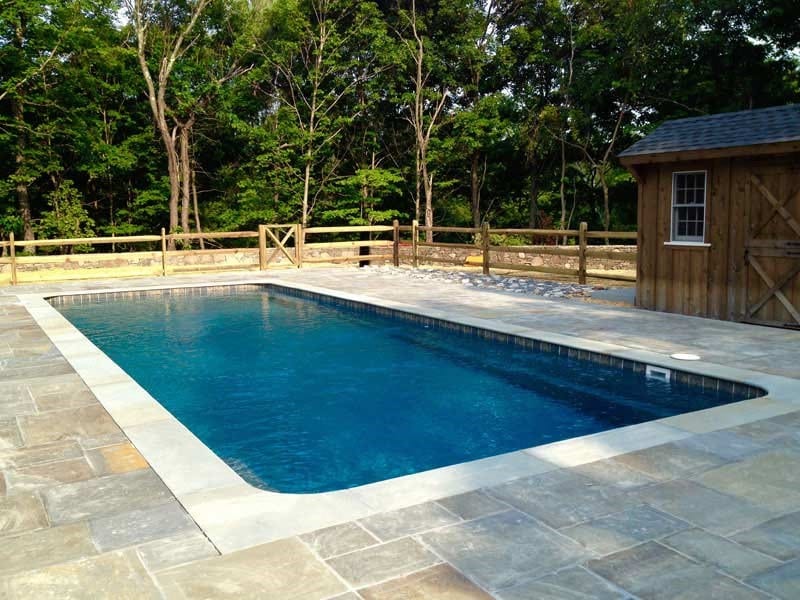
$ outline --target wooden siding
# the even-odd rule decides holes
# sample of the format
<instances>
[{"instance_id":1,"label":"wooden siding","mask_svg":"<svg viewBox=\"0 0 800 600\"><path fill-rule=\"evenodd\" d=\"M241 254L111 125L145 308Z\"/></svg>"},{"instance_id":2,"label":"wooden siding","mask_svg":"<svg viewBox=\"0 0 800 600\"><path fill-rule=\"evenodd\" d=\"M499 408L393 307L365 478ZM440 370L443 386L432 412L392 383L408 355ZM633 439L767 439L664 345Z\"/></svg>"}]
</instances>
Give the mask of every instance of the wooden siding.
<instances>
[{"instance_id":1,"label":"wooden siding","mask_svg":"<svg viewBox=\"0 0 800 600\"><path fill-rule=\"evenodd\" d=\"M766 198L753 181L754 174L795 219L800 220L800 154L771 157L733 157L669 163L635 165L639 183L638 243L639 247L637 302L643 308L730 320L750 320L780 324L793 322L792 315L774 295L749 317L746 309L769 295L770 288L746 257L746 248L750 240L800 240L799 236ZM689 170L707 170L706 223L705 241L711 246L673 246L665 244L671 239L672 172ZM800 256L759 256L758 261L770 279L778 281L797 266ZM800 273L783 288L784 295L795 306L800 307Z\"/></svg>"}]
</instances>

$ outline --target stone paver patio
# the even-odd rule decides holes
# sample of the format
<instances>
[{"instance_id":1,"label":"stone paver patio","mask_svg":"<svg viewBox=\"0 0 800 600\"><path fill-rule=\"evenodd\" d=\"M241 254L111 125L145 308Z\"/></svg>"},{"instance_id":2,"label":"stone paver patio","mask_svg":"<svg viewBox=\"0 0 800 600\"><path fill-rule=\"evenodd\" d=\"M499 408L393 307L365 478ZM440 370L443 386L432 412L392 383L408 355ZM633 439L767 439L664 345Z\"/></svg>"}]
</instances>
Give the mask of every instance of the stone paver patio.
<instances>
[{"instance_id":1,"label":"stone paver patio","mask_svg":"<svg viewBox=\"0 0 800 600\"><path fill-rule=\"evenodd\" d=\"M221 555L18 301L15 294L192 282L224 282L243 278L231 273L223 275L32 285L0 289L0 598L116 598L435 599L722 598L800 598L800 393L795 411L728 428L698 427L702 432L665 444L570 468L563 468ZM678 351L698 352L708 361L797 379L800 390L800 333L589 304L576 300L552 300L464 288L458 284L410 281L348 268L270 272L267 276L471 316L667 354Z\"/></svg>"}]
</instances>

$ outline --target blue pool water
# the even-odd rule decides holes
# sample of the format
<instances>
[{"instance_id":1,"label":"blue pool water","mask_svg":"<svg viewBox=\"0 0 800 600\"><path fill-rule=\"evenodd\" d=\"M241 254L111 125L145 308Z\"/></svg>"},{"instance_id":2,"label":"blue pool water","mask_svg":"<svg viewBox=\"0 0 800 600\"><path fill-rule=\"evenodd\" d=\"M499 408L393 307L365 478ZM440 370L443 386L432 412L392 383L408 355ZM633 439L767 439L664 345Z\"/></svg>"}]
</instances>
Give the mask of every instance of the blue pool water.
<instances>
[{"instance_id":1,"label":"blue pool water","mask_svg":"<svg viewBox=\"0 0 800 600\"><path fill-rule=\"evenodd\" d=\"M57 306L61 312L208 446L255 486L283 492L306 493L336 490L739 400L732 393L649 379L642 374L438 328L287 295L271 289L251 287L233 295L177 296L153 295Z\"/></svg>"}]
</instances>

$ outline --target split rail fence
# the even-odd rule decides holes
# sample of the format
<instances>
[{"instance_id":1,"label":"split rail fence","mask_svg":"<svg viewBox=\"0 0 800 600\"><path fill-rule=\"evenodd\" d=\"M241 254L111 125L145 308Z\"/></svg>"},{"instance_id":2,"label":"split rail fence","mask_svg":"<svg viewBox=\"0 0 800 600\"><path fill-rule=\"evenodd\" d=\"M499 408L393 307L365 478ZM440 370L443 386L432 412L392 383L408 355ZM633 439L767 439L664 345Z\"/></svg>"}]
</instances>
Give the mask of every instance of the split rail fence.
<instances>
[{"instance_id":1,"label":"split rail fence","mask_svg":"<svg viewBox=\"0 0 800 600\"><path fill-rule=\"evenodd\" d=\"M398 267L403 261L417 268L421 262L481 266L485 275L494 269L543 273L577 278L580 283L586 283L587 277L631 281L635 281L635 276L609 271L587 271L587 259L595 258L635 264L637 259L635 243L637 232L589 231L586 222L574 230L490 228L486 223L481 228L458 227L423 227L415 221L410 225L401 225L395 220L393 225L304 227L298 224L261 224L256 231L187 233L167 234L163 228L159 235L120 236L22 241L10 234L8 241L0 241L0 265L10 265L10 283L18 284L20 270L45 260L56 268L84 256L113 259L127 254L116 250L119 245L127 249L144 243L157 272L162 275L191 271L289 268L318 263L389 262ZM527 256L556 255L575 258L578 268L505 262L491 257L513 252ZM254 254L252 263L190 264L185 260L172 261L173 257L193 257L226 252L249 252ZM26 255L25 248L112 246L112 253ZM219 240L245 240L246 247L223 249L172 249L179 243L198 241L202 244ZM517 238L571 240L572 244L552 245L492 245L492 239L504 239L509 236ZM614 250L590 241L603 240L634 240L629 249ZM463 251L465 256L449 257L429 255L425 248ZM357 236L355 240L314 241L319 237ZM469 241L434 241L439 233L452 239L468 237ZM330 251L339 251L340 256L331 256Z\"/></svg>"}]
</instances>

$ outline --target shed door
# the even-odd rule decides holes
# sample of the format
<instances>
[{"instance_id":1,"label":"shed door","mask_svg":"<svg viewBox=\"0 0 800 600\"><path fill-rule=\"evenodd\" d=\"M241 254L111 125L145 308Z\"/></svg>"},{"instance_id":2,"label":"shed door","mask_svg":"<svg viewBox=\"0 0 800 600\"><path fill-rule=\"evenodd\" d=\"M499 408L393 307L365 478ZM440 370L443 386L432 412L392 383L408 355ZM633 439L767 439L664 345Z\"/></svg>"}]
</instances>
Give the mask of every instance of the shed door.
<instances>
[{"instance_id":1,"label":"shed door","mask_svg":"<svg viewBox=\"0 0 800 600\"><path fill-rule=\"evenodd\" d=\"M761 324L785 327L800 328L800 171L791 168L754 170L749 177L749 219L748 237L745 244L746 282L746 304L745 321Z\"/></svg>"}]
</instances>

